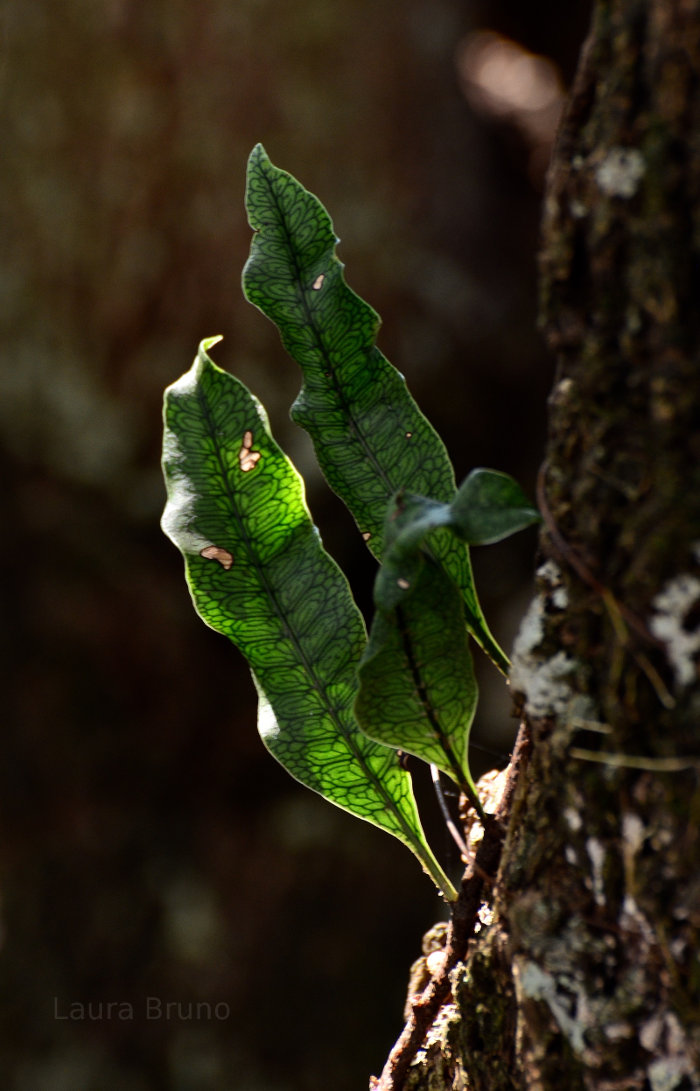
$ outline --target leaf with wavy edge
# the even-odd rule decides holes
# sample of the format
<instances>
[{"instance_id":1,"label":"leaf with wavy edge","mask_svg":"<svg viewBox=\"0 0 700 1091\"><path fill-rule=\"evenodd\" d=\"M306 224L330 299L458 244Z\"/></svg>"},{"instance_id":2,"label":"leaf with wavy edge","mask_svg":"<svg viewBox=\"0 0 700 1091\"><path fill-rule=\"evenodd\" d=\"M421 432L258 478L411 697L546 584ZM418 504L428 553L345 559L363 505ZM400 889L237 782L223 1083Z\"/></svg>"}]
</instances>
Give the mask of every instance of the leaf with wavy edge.
<instances>
[{"instance_id":1,"label":"leaf with wavy edge","mask_svg":"<svg viewBox=\"0 0 700 1091\"><path fill-rule=\"evenodd\" d=\"M292 408L292 418L310 433L325 478L351 512L370 549L380 558L383 554L384 519L387 505L398 489L407 488L446 503L452 500L456 489L453 469L442 441L414 402L400 373L386 359L375 344L380 322L378 314L345 283L344 267L335 254L337 239L330 219L322 203L289 174L273 165L259 143L249 157L246 192L249 222L255 233L242 279L246 297L277 325L286 349L303 370L303 386ZM504 672L509 662L489 630L476 595L468 549L451 536L437 537L432 544L435 555L460 589L464 600L466 622L476 640Z\"/></svg>"},{"instance_id":2,"label":"leaf with wavy edge","mask_svg":"<svg viewBox=\"0 0 700 1091\"><path fill-rule=\"evenodd\" d=\"M425 841L407 772L400 767L395 751L370 740L358 728L353 714L357 664L365 643L364 625L341 570L324 550L305 503L302 479L272 438L263 408L240 382L214 365L206 351L218 338L203 342L191 370L166 391L163 466L168 495L162 528L184 555L188 583L197 612L208 625L228 637L247 657L259 694L259 729L265 745L293 776L343 809L390 832L411 849L449 901L457 895Z\"/></svg>"}]
</instances>

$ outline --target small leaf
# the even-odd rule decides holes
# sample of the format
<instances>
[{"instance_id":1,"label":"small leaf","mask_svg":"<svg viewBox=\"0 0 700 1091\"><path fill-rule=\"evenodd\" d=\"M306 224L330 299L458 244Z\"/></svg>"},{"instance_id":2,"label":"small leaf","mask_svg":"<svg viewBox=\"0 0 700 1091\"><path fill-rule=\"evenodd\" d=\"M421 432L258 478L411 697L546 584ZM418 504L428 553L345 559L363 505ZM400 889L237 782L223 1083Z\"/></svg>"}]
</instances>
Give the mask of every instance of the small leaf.
<instances>
[{"instance_id":1,"label":"small leaf","mask_svg":"<svg viewBox=\"0 0 700 1091\"><path fill-rule=\"evenodd\" d=\"M430 554L441 555L435 544L446 537L463 540L471 544L484 544L498 540L536 521L540 518L515 481L506 475L490 470L479 469L470 473L450 504L401 491L395 496L386 516L384 559L375 579L374 601L383 618L373 624L369 647L363 663L381 647L385 653L389 646L389 633L397 628L418 641L423 623L415 604L421 600L417 590L425 579ZM439 653L448 659L450 643L462 665L467 691L470 685L471 663L464 665L468 650L464 633L460 634L451 602L455 592L454 584L446 575L442 596L435 595L433 608L449 617L449 625L445 622L445 651ZM379 735L374 724L370 725L362 688L357 709L361 725L372 737L390 741L385 735ZM454 776L453 756L448 757L451 769L447 768L425 750L420 756ZM374 672L371 698L377 708L381 708L378 675ZM471 720L470 714L464 742L464 762L459 758L467 783L471 785L466 757L466 741ZM427 733L436 738L442 733L425 719ZM401 667L396 659L393 670L412 674L406 661ZM388 655L383 654L381 670L391 671ZM417 753L405 740L392 744ZM364 686L370 676L361 671L361 682ZM441 697L437 696L430 703L439 706ZM425 609L430 609L426 598Z\"/></svg>"},{"instance_id":2,"label":"small leaf","mask_svg":"<svg viewBox=\"0 0 700 1091\"><path fill-rule=\"evenodd\" d=\"M492 544L540 520L540 516L515 481L506 474L486 469L475 469L465 480L451 503L441 503L431 498L401 491L395 496L387 512L385 532L386 549L383 564L377 576L378 585L386 583L395 586L399 578L408 579L413 568L419 561L419 553L429 548L435 553L435 542L446 535L455 537L470 545ZM381 589L374 597L383 600L391 591ZM394 592L397 601L401 596Z\"/></svg>"},{"instance_id":3,"label":"small leaf","mask_svg":"<svg viewBox=\"0 0 700 1091\"><path fill-rule=\"evenodd\" d=\"M532 505L516 481L504 473L480 468L472 471L464 481L451 504L453 524L462 538L471 545L482 545L495 543L534 523L541 521L539 513Z\"/></svg>"},{"instance_id":4,"label":"small leaf","mask_svg":"<svg viewBox=\"0 0 700 1091\"><path fill-rule=\"evenodd\" d=\"M237 379L216 367L206 354L210 341L203 343L191 370L166 391L163 466L168 495L162 528L184 554L188 582L197 612L208 625L227 636L247 657L259 694L259 729L265 745L293 776L337 805L393 834L411 849L449 900L457 895L424 840L408 774L401 768L394 751L368 739L358 728L353 714L358 659L365 646L364 624L341 571L325 551L305 505L302 479L271 437L263 408Z\"/></svg>"},{"instance_id":5,"label":"small leaf","mask_svg":"<svg viewBox=\"0 0 700 1091\"><path fill-rule=\"evenodd\" d=\"M377 609L371 628L369 643L359 665L360 690L354 707L360 726L370 737L418 756L447 773L474 800L479 799L469 771L467 751L469 735L478 695L459 592L442 568L428 556L417 553L418 561L401 589L402 597L398 606L388 577L376 585L375 601Z\"/></svg>"},{"instance_id":6,"label":"small leaf","mask_svg":"<svg viewBox=\"0 0 700 1091\"><path fill-rule=\"evenodd\" d=\"M303 386L292 408L292 418L310 433L321 469L331 487L347 505L371 551L380 559L383 554L384 519L388 503L398 489L407 488L446 503L453 499L456 488L453 469L442 441L413 400L402 376L376 347L380 316L345 283L344 267L335 254L337 240L330 218L320 201L289 174L273 165L261 145L255 146L249 159L245 201L251 228L255 231L242 279L246 297L278 326L285 347L303 371ZM467 548L452 536L437 536L431 547L463 594L467 624L476 639L502 670L507 671L508 661L489 630L478 602Z\"/></svg>"}]
</instances>

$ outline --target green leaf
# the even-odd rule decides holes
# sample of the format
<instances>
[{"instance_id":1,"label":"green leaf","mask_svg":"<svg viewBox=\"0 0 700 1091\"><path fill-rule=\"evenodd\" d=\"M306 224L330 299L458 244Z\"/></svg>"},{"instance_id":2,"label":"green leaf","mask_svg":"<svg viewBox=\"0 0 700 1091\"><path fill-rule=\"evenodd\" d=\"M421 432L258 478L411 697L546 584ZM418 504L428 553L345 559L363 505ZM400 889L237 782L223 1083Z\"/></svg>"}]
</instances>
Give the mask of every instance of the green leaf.
<instances>
[{"instance_id":1,"label":"green leaf","mask_svg":"<svg viewBox=\"0 0 700 1091\"><path fill-rule=\"evenodd\" d=\"M206 353L216 339L203 342L191 370L166 391L163 465L168 495L162 528L184 554L188 583L197 612L208 625L227 636L247 657L259 692L259 729L265 745L293 776L337 805L393 834L411 849L450 901L457 895L424 840L408 774L400 767L394 751L368 739L358 728L353 714L358 660L365 645L364 625L342 573L324 550L305 504L302 479L271 437L263 409L241 383L214 365Z\"/></svg>"},{"instance_id":2,"label":"green leaf","mask_svg":"<svg viewBox=\"0 0 700 1091\"><path fill-rule=\"evenodd\" d=\"M354 707L361 729L374 739L410 752L446 772L475 801L479 799L469 769L467 752L468 740L478 695L459 592L442 568L429 557L416 549L409 577L401 577L402 604L396 605L390 579L378 582L375 600L377 610L371 627L370 640L359 666L360 690Z\"/></svg>"},{"instance_id":3,"label":"green leaf","mask_svg":"<svg viewBox=\"0 0 700 1091\"><path fill-rule=\"evenodd\" d=\"M450 504L400 491L386 514L384 560L375 579L374 599L377 610L359 670L360 688L355 707L360 726L370 737L408 751L437 766L457 781L479 810L478 798L468 765L468 739L478 694L460 604L459 591L444 570L431 559L427 546L436 554L435 540L450 535L473 544L497 541L540 518L519 487L509 476L481 468L471 472Z\"/></svg>"},{"instance_id":4,"label":"green leaf","mask_svg":"<svg viewBox=\"0 0 700 1091\"><path fill-rule=\"evenodd\" d=\"M261 145L255 146L248 163L246 203L250 225L255 232L242 280L246 297L278 326L284 346L302 369L304 383L292 408L292 418L310 433L323 474L351 512L370 549L381 559L383 552L384 517L390 498L403 487L444 502L452 501L456 488L453 469L442 441L414 402L400 373L386 359L375 344L381 320L374 310L347 286L335 249L338 240L324 205L289 174L273 165ZM475 638L503 671L509 662L489 630L478 603L468 550L451 535L433 540L434 553L463 594L467 624Z\"/></svg>"},{"instance_id":5,"label":"green leaf","mask_svg":"<svg viewBox=\"0 0 700 1091\"><path fill-rule=\"evenodd\" d=\"M506 474L487 469L480 468L472 471L462 484L450 506L452 515L452 526L462 539L472 545L482 545L495 543L528 526L541 521L539 513L530 502L516 481Z\"/></svg>"},{"instance_id":6,"label":"green leaf","mask_svg":"<svg viewBox=\"0 0 700 1091\"><path fill-rule=\"evenodd\" d=\"M387 513L385 533L386 550L383 563L377 575L378 590L375 594L376 601L400 603L403 597L402 583L411 581L411 572L420 562L420 551L430 546L435 553L435 541L450 535L470 545L492 544L540 520L540 516L515 481L506 474L486 469L475 469L468 475L451 503L441 503L431 498L401 491L394 497Z\"/></svg>"}]
</instances>

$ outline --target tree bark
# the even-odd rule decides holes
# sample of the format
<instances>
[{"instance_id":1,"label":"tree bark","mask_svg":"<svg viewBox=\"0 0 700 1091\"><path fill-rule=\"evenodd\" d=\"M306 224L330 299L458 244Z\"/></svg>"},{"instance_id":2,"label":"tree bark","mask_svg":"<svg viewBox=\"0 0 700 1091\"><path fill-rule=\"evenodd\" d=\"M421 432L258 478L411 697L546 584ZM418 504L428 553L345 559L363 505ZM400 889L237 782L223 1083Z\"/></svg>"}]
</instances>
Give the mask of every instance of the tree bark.
<instances>
[{"instance_id":1,"label":"tree bark","mask_svg":"<svg viewBox=\"0 0 700 1091\"><path fill-rule=\"evenodd\" d=\"M596 9L551 168L545 200L541 261L541 326L559 364L549 406L549 435L538 491L543 522L537 576L538 592L515 643L511 683L528 739L509 810L498 873L462 959L451 972L450 990L404 1077L385 1070L381 1088L568 1091L686 1091L700 1087L700 912L698 670L700 643L700 0L601 0Z\"/></svg>"}]
</instances>

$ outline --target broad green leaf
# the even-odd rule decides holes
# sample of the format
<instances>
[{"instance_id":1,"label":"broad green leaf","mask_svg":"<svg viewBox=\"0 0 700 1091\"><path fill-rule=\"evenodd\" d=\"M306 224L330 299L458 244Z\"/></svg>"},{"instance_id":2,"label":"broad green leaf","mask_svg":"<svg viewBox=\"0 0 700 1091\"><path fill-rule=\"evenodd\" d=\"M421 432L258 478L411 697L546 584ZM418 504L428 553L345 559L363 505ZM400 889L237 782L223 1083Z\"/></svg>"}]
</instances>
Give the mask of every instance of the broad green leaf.
<instances>
[{"instance_id":1,"label":"broad green leaf","mask_svg":"<svg viewBox=\"0 0 700 1091\"><path fill-rule=\"evenodd\" d=\"M168 495L162 528L184 554L188 583L197 612L208 625L227 636L247 657L259 694L259 729L265 745L293 776L332 802L396 836L411 849L449 900L457 895L424 840L408 774L399 765L395 751L368 739L358 728L353 714L358 660L365 645L364 625L342 573L324 550L306 507L302 479L271 437L263 408L237 379L216 367L206 354L214 339L203 342L191 370L166 391L163 465Z\"/></svg>"},{"instance_id":2,"label":"broad green leaf","mask_svg":"<svg viewBox=\"0 0 700 1091\"><path fill-rule=\"evenodd\" d=\"M292 408L292 418L310 433L323 474L351 512L370 549L381 559L383 552L384 517L390 498L403 487L446 503L453 499L456 487L452 465L442 442L409 394L403 377L386 359L375 344L380 322L378 314L348 287L335 248L338 240L323 204L290 175L272 164L262 146L256 145L249 159L246 192L249 222L255 233L242 279L246 297L278 326L284 346L302 369L304 383ZM476 639L503 671L509 663L489 630L478 602L467 548L452 536L444 536L431 543L435 554L463 594L467 624Z\"/></svg>"},{"instance_id":3,"label":"broad green leaf","mask_svg":"<svg viewBox=\"0 0 700 1091\"><path fill-rule=\"evenodd\" d=\"M478 694L463 616L459 590L437 563L417 549L409 578L400 577L405 593L400 605L396 605L389 581L380 586L375 600L377 608L370 632L370 640L359 666L360 689L354 707L361 729L376 740L407 751L442 769L475 801L479 800L469 771L467 745Z\"/></svg>"}]
</instances>

